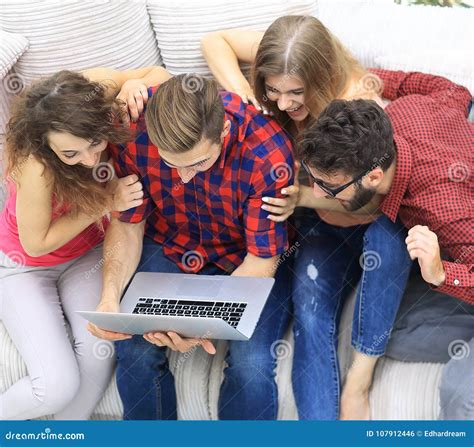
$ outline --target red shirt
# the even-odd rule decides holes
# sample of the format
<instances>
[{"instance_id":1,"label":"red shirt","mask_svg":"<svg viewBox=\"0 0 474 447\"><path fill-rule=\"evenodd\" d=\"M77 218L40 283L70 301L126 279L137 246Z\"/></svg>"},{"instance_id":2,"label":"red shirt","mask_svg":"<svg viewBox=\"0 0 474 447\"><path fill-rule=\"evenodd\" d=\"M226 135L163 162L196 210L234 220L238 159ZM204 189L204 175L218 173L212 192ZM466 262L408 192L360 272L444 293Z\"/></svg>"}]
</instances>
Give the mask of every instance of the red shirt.
<instances>
[{"instance_id":1,"label":"red shirt","mask_svg":"<svg viewBox=\"0 0 474 447\"><path fill-rule=\"evenodd\" d=\"M394 127L394 140L397 150L396 173L390 190L382 203L381 209L394 222L398 214L404 225L409 229L416 225L425 225L437 235L446 276L445 282L435 289L474 305L474 125L466 119L471 96L467 89L441 77L419 73L406 73L398 71L372 70L385 82L383 96L393 101L385 109Z\"/></svg>"},{"instance_id":2,"label":"red shirt","mask_svg":"<svg viewBox=\"0 0 474 447\"><path fill-rule=\"evenodd\" d=\"M120 214L120 221L135 223L146 220L145 234L163 246L164 254L184 270L198 272L208 261L229 272L241 264L247 252L266 259L285 252L288 244L286 223L275 223L267 218L268 213L261 209L263 196L281 197L280 189L292 183L294 162L291 141L276 121L257 112L254 107L244 104L239 96L224 91L221 95L225 110L225 120L230 120L231 128L223 143L220 156L211 168L203 172L198 172L190 182L183 184L175 169L169 167L161 160L157 148L152 144L147 135L144 114L131 127L139 131L136 140L124 146L111 146L111 154L119 177L134 173L138 175L144 187L144 204ZM156 91L156 87L149 91L150 96Z\"/></svg>"}]
</instances>

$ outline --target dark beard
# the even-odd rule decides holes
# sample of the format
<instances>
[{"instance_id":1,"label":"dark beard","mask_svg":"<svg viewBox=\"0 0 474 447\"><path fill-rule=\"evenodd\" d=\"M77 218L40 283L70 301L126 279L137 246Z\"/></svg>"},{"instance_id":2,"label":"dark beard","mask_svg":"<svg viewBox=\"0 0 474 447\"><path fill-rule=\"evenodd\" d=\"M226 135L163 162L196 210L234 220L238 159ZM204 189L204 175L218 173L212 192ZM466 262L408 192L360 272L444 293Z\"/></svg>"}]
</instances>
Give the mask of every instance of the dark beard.
<instances>
[{"instance_id":1,"label":"dark beard","mask_svg":"<svg viewBox=\"0 0 474 447\"><path fill-rule=\"evenodd\" d=\"M369 203L372 199L376 193L374 190L365 188L359 184L356 188L356 192L353 198L350 200L348 205L343 205L346 210L351 211L355 211L361 208Z\"/></svg>"}]
</instances>

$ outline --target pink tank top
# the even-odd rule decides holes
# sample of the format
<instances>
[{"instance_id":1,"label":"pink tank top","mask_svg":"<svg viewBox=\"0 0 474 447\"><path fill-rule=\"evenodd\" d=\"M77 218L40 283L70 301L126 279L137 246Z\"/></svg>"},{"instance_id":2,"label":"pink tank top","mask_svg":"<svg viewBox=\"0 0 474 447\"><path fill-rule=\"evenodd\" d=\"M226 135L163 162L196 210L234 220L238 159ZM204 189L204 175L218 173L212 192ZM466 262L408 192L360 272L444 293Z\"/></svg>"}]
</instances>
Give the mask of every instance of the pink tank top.
<instances>
[{"instance_id":1,"label":"pink tank top","mask_svg":"<svg viewBox=\"0 0 474 447\"><path fill-rule=\"evenodd\" d=\"M10 180L8 182L8 193L5 207L0 215L0 250L4 253L13 261L20 264L28 266L52 266L61 264L70 261L79 257L102 242L104 234L96 224L92 224L67 243L53 252L37 257L30 257L24 250L20 242L16 217L16 186L14 182ZM104 218L104 230L109 221ZM60 217L61 213L53 216L53 219Z\"/></svg>"}]
</instances>

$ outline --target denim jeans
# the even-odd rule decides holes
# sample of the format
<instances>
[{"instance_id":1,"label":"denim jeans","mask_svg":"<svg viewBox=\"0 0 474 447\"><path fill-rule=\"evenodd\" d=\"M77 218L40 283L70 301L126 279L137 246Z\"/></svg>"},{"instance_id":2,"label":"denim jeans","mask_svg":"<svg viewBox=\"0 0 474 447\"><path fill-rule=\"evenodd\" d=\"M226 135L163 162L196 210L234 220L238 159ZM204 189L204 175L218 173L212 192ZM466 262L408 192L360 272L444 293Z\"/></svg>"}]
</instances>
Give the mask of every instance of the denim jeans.
<instances>
[{"instance_id":1,"label":"denim jeans","mask_svg":"<svg viewBox=\"0 0 474 447\"><path fill-rule=\"evenodd\" d=\"M247 342L229 342L229 349L226 360L229 365L226 369L219 402L219 414L221 419L275 419L277 408L277 388L273 379L276 360L270 349L272 342L281 337L290 317L283 298L289 297L289 288L281 287L278 294L271 293L252 338ZM124 408L124 420L177 419L176 394L173 376L170 372L165 348L150 344L138 334L127 340L116 342L117 368L117 384ZM145 237L141 260L137 271L180 273L179 267L163 255L162 246ZM207 265L199 273L204 274L226 274L214 265ZM270 334L264 329L268 327L272 328ZM261 329L261 321L265 323Z\"/></svg>"},{"instance_id":2,"label":"denim jeans","mask_svg":"<svg viewBox=\"0 0 474 447\"><path fill-rule=\"evenodd\" d=\"M345 297L359 281L352 331L352 346L359 352L372 356L383 355L406 285L412 264L405 245L407 230L398 222L394 224L385 215L370 224L345 228L332 226L325 223L311 210L300 210L294 220L299 242L298 250L294 258L293 295L295 347L293 366L293 389L300 419L312 419L333 420L339 417L340 380L337 350L340 316Z\"/></svg>"}]
</instances>

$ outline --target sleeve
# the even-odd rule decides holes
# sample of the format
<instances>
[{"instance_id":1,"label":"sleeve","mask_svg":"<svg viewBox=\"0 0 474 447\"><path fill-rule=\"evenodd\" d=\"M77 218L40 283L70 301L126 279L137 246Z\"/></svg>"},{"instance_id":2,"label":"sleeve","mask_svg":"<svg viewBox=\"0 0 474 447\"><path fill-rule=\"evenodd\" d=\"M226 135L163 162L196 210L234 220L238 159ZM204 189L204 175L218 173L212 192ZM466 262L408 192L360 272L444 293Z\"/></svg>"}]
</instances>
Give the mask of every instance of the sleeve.
<instances>
[{"instance_id":1,"label":"sleeve","mask_svg":"<svg viewBox=\"0 0 474 447\"><path fill-rule=\"evenodd\" d=\"M288 246L287 222L275 222L267 218L269 213L261 208L263 197L282 197L281 189L293 183L294 177L294 159L290 142L286 138L284 144L271 152L259 164L255 163L251 177L250 194L244 207L244 224L247 248L247 252L262 258L269 258L284 253Z\"/></svg>"},{"instance_id":2,"label":"sleeve","mask_svg":"<svg viewBox=\"0 0 474 447\"><path fill-rule=\"evenodd\" d=\"M446 276L445 281L441 286L434 288L438 291L450 295L468 303L469 304L474 304L474 264L463 264L454 262L442 261Z\"/></svg>"},{"instance_id":3,"label":"sleeve","mask_svg":"<svg viewBox=\"0 0 474 447\"><path fill-rule=\"evenodd\" d=\"M130 148L126 145L115 145L109 144L109 153L112 159L115 173L118 178L121 178L132 174L136 174L142 183L144 192L143 203L139 207L131 208L126 211L119 213L118 217L120 221L128 223L139 223L146 219L153 209L153 202L150 197L149 191L148 178L142 176L136 163L133 162L133 158L130 153Z\"/></svg>"},{"instance_id":4,"label":"sleeve","mask_svg":"<svg viewBox=\"0 0 474 447\"><path fill-rule=\"evenodd\" d=\"M379 69L370 69L370 71L380 77L384 84L383 97L392 101L403 96L415 94L429 96L451 108L457 109L461 110L466 117L472 97L468 89L452 82L444 77L417 72L411 72L395 71Z\"/></svg>"}]
</instances>

